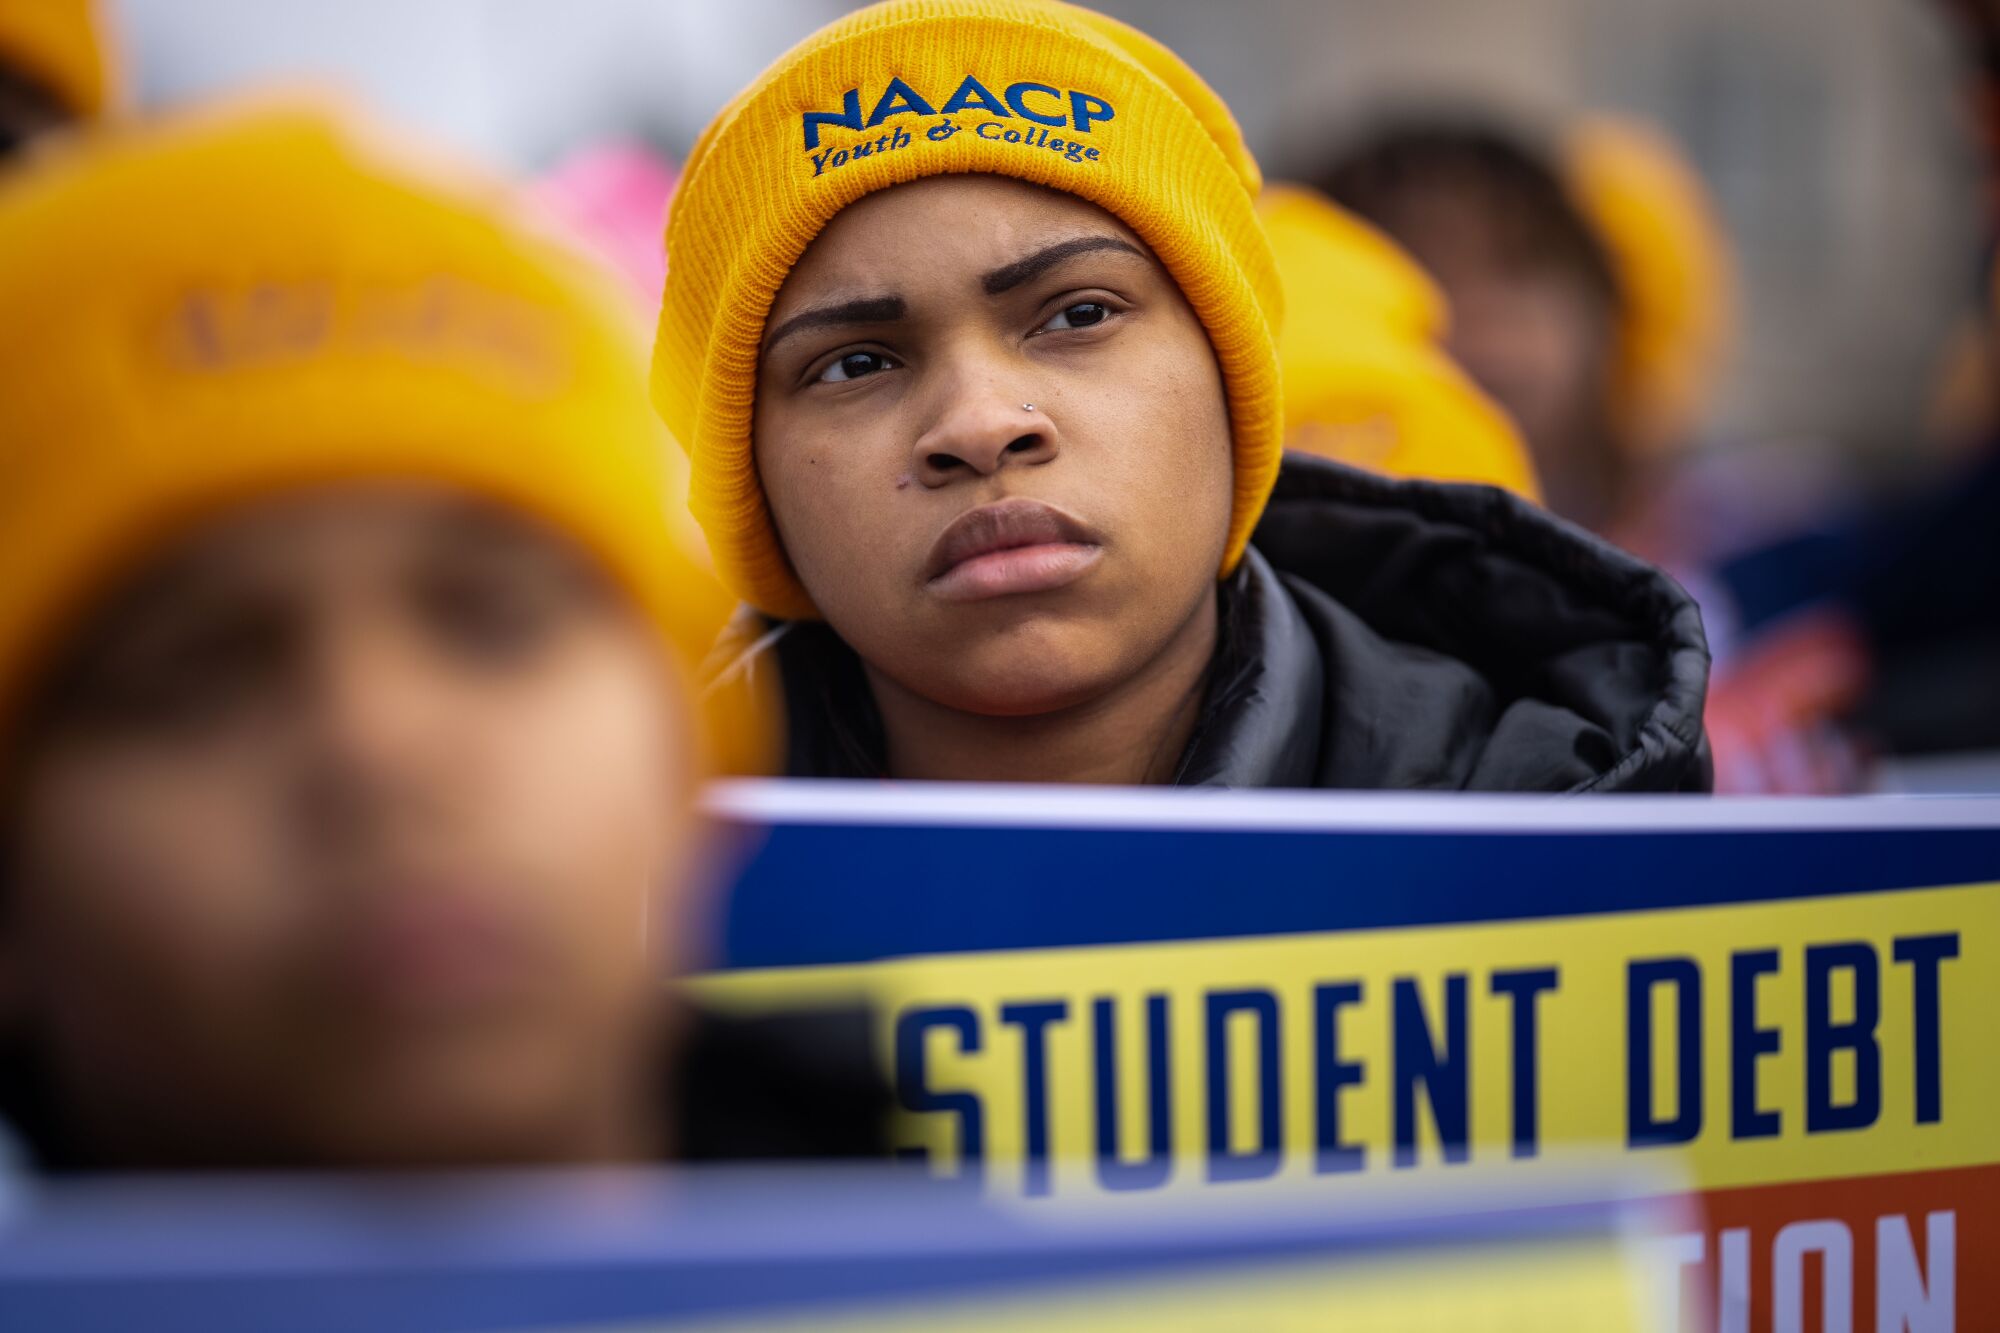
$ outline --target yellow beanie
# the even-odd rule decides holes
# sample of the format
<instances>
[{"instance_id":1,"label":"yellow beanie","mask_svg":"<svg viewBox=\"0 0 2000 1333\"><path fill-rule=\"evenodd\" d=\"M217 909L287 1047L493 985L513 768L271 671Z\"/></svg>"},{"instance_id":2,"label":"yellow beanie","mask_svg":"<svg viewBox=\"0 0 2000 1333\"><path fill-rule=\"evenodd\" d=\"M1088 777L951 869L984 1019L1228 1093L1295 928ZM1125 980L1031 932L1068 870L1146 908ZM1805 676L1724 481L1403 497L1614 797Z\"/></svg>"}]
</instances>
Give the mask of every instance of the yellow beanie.
<instances>
[{"instance_id":1,"label":"yellow beanie","mask_svg":"<svg viewBox=\"0 0 2000 1333\"><path fill-rule=\"evenodd\" d=\"M1565 147L1565 173L1571 194L1595 227L1613 261L1625 307L1619 342L1613 402L1626 436L1640 452L1656 451L1682 442L1702 411L1733 330L1735 293L1728 241L1699 177L1668 138L1642 125L1609 117L1591 117L1571 132Z\"/></svg>"},{"instance_id":2,"label":"yellow beanie","mask_svg":"<svg viewBox=\"0 0 2000 1333\"><path fill-rule=\"evenodd\" d=\"M1288 318L1280 340L1288 446L1391 475L1496 485L1538 501L1540 493L1527 449L1508 418L1436 344L1449 319L1443 294L1412 259L1380 232L1314 192L1296 186L1272 185L1258 204L1284 286Z\"/></svg>"},{"instance_id":3,"label":"yellow beanie","mask_svg":"<svg viewBox=\"0 0 2000 1333\"><path fill-rule=\"evenodd\" d=\"M730 608L670 520L673 451L646 398L643 338L623 295L554 240L511 216L498 186L417 162L376 132L313 107L231 107L69 146L0 185L0 453L0 727L21 705L21 690L90 599L151 549L205 515L265 495L343 480L406 479L460 486L555 526L596 556L652 617L688 682ZM713 746L741 762L750 743L743 719L704 718Z\"/></svg>"},{"instance_id":4,"label":"yellow beanie","mask_svg":"<svg viewBox=\"0 0 2000 1333\"><path fill-rule=\"evenodd\" d=\"M20 71L80 117L94 117L106 110L112 82L96 0L0 0L0 65Z\"/></svg>"},{"instance_id":5,"label":"yellow beanie","mask_svg":"<svg viewBox=\"0 0 2000 1333\"><path fill-rule=\"evenodd\" d=\"M751 431L758 350L771 304L794 263L840 209L871 192L947 172L999 174L1074 194L1118 216L1154 249L1207 329L1228 393L1235 459L1235 495L1223 573L1239 561L1275 479L1282 452L1282 416L1274 342L1281 300L1269 252L1253 210L1259 172L1225 106L1183 62L1159 44L1112 19L1053 0L890 0L850 15L802 42L728 105L694 146L667 227L668 277L653 364L654 401L692 457L692 502L725 583L756 608L787 619L818 615L780 547L753 464Z\"/></svg>"}]
</instances>

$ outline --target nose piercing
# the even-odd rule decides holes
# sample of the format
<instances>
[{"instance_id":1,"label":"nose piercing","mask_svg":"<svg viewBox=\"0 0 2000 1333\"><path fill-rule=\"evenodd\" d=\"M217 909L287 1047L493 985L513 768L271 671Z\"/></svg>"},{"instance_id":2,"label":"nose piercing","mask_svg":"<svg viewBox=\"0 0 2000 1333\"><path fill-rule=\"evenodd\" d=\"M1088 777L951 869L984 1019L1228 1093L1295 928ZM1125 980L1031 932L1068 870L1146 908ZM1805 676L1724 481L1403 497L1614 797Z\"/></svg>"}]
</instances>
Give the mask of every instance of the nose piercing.
<instances>
[{"instance_id":1,"label":"nose piercing","mask_svg":"<svg viewBox=\"0 0 2000 1333\"><path fill-rule=\"evenodd\" d=\"M1035 406L1031 403L1022 403L1022 409L1027 412L1031 412L1035 411Z\"/></svg>"}]
</instances>

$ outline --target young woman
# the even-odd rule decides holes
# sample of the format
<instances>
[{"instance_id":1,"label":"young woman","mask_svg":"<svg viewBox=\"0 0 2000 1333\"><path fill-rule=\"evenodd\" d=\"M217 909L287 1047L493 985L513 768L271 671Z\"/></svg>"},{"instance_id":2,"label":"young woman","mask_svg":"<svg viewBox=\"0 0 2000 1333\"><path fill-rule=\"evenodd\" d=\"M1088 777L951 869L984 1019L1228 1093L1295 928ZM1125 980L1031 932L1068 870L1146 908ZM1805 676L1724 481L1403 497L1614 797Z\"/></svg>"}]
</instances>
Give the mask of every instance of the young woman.
<instances>
[{"instance_id":1,"label":"young woman","mask_svg":"<svg viewBox=\"0 0 2000 1333\"><path fill-rule=\"evenodd\" d=\"M778 676L786 697L789 772L800 775L1279 786L1676 791L1707 782L1700 717L1707 658L1695 609L1670 581L1500 492L1377 479L1316 460L1281 461L1276 278L1253 208L1260 177L1226 109L1182 62L1143 35L1087 10L1036 0L892 0L838 21L788 54L722 112L692 153L668 226L669 279L655 352L654 398L693 459L693 500L724 578L753 609L721 670L726 685Z\"/></svg>"},{"instance_id":2,"label":"young woman","mask_svg":"<svg viewBox=\"0 0 2000 1333\"><path fill-rule=\"evenodd\" d=\"M301 112L231 112L125 137L23 173L0 198L0 500L0 1112L49 1169L414 1166L650 1160L666 1156L854 1151L874 1147L872 1081L858 1030L848 1077L819 1033L795 1067L776 1027L736 1039L666 1003L662 976L698 952L687 925L703 875L692 792L730 719L696 709L687 685L723 605L666 522L664 453L618 295L478 196L437 189L356 132Z\"/></svg>"}]
</instances>

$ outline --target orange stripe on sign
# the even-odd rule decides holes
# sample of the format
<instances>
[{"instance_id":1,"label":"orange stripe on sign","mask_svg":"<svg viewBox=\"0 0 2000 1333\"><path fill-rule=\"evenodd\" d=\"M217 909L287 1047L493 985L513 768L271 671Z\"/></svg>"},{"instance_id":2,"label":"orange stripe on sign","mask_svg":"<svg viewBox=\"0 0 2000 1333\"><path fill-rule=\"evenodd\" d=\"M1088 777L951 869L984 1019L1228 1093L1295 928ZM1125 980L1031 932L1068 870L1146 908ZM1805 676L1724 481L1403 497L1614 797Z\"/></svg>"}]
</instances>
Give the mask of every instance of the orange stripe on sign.
<instances>
[{"instance_id":1,"label":"orange stripe on sign","mask_svg":"<svg viewBox=\"0 0 2000 1333\"><path fill-rule=\"evenodd\" d=\"M2000 1271L1990 1260L2000 1253L2000 1166L1989 1166L1717 1190L1688 1199L1705 1216L1705 1231L1670 1238L1669 1249L1683 1265L1679 1286L1680 1328L1730 1333L1777 1329L1887 1330L1891 1333L2000 1329Z\"/></svg>"}]
</instances>

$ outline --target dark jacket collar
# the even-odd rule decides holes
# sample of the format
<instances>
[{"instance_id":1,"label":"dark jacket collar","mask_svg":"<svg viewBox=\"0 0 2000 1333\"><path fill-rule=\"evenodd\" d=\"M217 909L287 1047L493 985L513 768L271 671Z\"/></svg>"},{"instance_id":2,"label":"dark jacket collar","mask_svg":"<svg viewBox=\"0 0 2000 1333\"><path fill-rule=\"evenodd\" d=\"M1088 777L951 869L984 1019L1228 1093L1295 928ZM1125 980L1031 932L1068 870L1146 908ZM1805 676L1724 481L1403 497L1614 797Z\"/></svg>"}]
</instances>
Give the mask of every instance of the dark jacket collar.
<instances>
[{"instance_id":1,"label":"dark jacket collar","mask_svg":"<svg viewBox=\"0 0 2000 1333\"><path fill-rule=\"evenodd\" d=\"M1315 458L1291 455L1242 566L1223 587L1221 640L1206 703L1175 780L1181 785L1523 791L1706 791L1711 774L1700 723L1709 659L1696 607L1672 579L1545 512L1496 489L1387 479ZM729 688L775 674L784 693L789 730L787 772L794 776L861 777L882 775L882 727L854 656L824 624L776 625L754 617L742 621L718 653Z\"/></svg>"},{"instance_id":2,"label":"dark jacket collar","mask_svg":"<svg viewBox=\"0 0 2000 1333\"><path fill-rule=\"evenodd\" d=\"M1315 787L1328 691L1324 656L1308 622L1275 572L1253 548L1235 575L1223 585L1218 649L1204 706L1175 779L1176 786Z\"/></svg>"}]
</instances>

